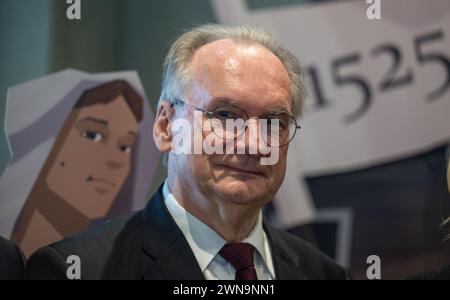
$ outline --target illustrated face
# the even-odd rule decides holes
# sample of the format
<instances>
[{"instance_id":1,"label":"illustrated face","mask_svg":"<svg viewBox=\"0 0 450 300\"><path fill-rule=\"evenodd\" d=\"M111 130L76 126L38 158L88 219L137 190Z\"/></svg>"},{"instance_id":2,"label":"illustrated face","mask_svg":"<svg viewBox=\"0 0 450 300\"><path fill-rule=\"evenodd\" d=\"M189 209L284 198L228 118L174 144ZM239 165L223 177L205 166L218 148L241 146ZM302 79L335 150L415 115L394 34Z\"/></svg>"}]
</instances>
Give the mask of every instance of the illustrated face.
<instances>
[{"instance_id":1,"label":"illustrated face","mask_svg":"<svg viewBox=\"0 0 450 300\"><path fill-rule=\"evenodd\" d=\"M242 108L252 117L262 116L273 111L290 111L291 107L290 96L290 80L284 67L277 57L268 50L261 46L245 45L237 45L229 40L222 40L204 46L198 50L193 59L190 70L194 82L191 94L188 101L196 106L211 111L223 105L225 101L230 101ZM226 201L231 201L238 204L262 205L261 201L265 202L270 201L278 190L285 176L287 151L287 146L280 148L278 164L272 165L262 165L260 161L262 155L238 154L221 155L223 154L182 155L174 156L176 171L187 186L195 186L205 195L213 193ZM182 113L192 114L192 110L184 109ZM237 142L235 147L240 147ZM256 141L256 137L251 138Z\"/></svg>"},{"instance_id":2,"label":"illustrated face","mask_svg":"<svg viewBox=\"0 0 450 300\"><path fill-rule=\"evenodd\" d=\"M75 117L50 169L46 180L49 190L61 198L87 217L91 219L105 217L129 174L132 154L138 131L138 124L125 99L120 96L108 103L102 103L74 109L72 113Z\"/></svg>"}]
</instances>

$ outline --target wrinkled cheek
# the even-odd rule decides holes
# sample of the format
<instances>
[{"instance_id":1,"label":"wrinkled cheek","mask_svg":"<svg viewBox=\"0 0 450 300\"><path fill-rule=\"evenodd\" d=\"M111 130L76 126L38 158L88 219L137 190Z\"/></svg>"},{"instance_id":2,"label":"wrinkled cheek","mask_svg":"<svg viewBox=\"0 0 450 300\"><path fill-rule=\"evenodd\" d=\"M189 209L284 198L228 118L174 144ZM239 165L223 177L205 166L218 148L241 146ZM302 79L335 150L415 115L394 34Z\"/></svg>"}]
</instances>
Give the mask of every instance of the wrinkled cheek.
<instances>
[{"instance_id":1,"label":"wrinkled cheek","mask_svg":"<svg viewBox=\"0 0 450 300\"><path fill-rule=\"evenodd\" d=\"M282 161L280 161L278 165L274 166L274 169L272 173L271 178L272 189L274 189L278 190L285 178L286 174L286 161L284 160Z\"/></svg>"}]
</instances>

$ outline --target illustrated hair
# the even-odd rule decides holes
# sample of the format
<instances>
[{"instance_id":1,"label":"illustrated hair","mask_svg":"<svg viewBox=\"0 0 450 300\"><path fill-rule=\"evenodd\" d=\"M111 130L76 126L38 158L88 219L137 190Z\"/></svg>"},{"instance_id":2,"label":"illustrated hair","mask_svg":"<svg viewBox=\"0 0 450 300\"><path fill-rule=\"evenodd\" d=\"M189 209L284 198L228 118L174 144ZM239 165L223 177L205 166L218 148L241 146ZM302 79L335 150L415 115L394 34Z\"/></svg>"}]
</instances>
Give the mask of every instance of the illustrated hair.
<instances>
[{"instance_id":1,"label":"illustrated hair","mask_svg":"<svg viewBox=\"0 0 450 300\"><path fill-rule=\"evenodd\" d=\"M127 81L123 80L115 80L87 90L83 93L78 101L74 107L77 108L89 106L101 103L106 104L114 100L119 96L123 96L127 104L138 122L142 121L143 113L143 100L141 96L131 87Z\"/></svg>"}]
</instances>

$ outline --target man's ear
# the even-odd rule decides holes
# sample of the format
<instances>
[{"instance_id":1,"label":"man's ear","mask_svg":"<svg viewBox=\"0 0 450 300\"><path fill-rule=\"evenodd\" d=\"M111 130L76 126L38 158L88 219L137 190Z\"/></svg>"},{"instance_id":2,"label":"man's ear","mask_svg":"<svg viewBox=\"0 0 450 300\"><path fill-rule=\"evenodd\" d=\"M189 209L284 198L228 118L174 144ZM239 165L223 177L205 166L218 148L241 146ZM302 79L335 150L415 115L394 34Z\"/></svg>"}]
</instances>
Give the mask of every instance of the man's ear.
<instances>
[{"instance_id":1,"label":"man's ear","mask_svg":"<svg viewBox=\"0 0 450 300\"><path fill-rule=\"evenodd\" d=\"M160 152L165 153L169 152L172 148L171 120L174 113L174 109L169 102L164 100L165 101L161 101L158 107L157 113L153 128L153 135L154 141L156 145Z\"/></svg>"}]
</instances>

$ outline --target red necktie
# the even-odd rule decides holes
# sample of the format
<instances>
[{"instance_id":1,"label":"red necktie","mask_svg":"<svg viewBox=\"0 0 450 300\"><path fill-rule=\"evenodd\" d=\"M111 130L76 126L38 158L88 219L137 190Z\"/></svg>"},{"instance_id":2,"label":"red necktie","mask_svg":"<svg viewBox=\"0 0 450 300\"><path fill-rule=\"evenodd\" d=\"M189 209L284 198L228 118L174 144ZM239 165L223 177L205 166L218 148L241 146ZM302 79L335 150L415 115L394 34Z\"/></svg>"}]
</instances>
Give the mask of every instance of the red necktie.
<instances>
[{"instance_id":1,"label":"red necktie","mask_svg":"<svg viewBox=\"0 0 450 300\"><path fill-rule=\"evenodd\" d=\"M227 244L223 247L219 253L222 257L226 259L236 269L236 273L235 280L258 280L254 264L253 257L254 247L247 243L234 243L232 244Z\"/></svg>"}]
</instances>

